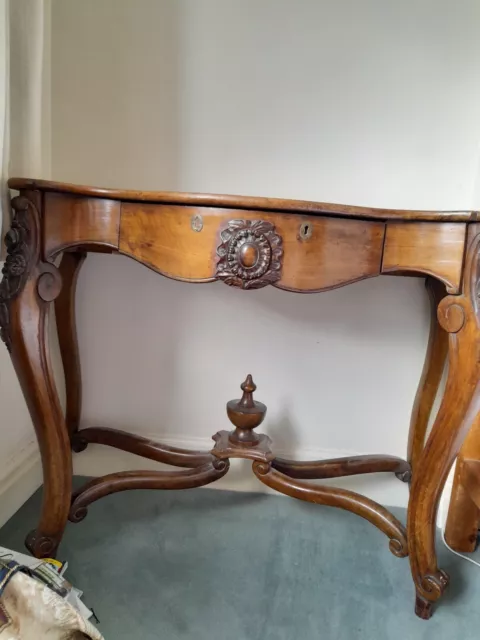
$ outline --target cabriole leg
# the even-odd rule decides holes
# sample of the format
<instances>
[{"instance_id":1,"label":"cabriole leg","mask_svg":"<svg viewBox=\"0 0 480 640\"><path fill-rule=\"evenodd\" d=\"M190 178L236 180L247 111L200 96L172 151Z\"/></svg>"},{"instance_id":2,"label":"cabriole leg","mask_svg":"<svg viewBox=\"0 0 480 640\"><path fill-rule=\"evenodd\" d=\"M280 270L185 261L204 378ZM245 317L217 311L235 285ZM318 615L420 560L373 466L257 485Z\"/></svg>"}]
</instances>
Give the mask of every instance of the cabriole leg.
<instances>
[{"instance_id":1,"label":"cabriole leg","mask_svg":"<svg viewBox=\"0 0 480 640\"><path fill-rule=\"evenodd\" d=\"M79 352L76 327L75 306L76 286L79 272L87 254L83 252L65 252L62 258L59 269L62 280L62 289L54 304L60 351L64 370L66 393L66 424L71 438L78 430L81 413L82 391L82 384Z\"/></svg>"},{"instance_id":2,"label":"cabriole leg","mask_svg":"<svg viewBox=\"0 0 480 640\"><path fill-rule=\"evenodd\" d=\"M416 590L416 614L425 619L429 618L432 612L432 603L439 599L448 583L448 575L438 567L435 545L436 519L438 505L449 471L480 408L480 368L479 363L480 331L478 304L479 259L478 255L480 234L470 240L467 252L462 295L448 296L441 301L438 310L438 319L442 327L449 334L449 370L445 394L430 436L414 470L408 512L408 539L411 568Z\"/></svg>"},{"instance_id":3,"label":"cabriole leg","mask_svg":"<svg viewBox=\"0 0 480 640\"><path fill-rule=\"evenodd\" d=\"M40 246L40 199L37 192L29 192L13 199L12 204L15 214L11 230L7 233L6 242L8 252L3 271L4 277L0 285L0 321L2 337L8 348L30 412L38 440L42 461L44 482L42 511L38 527L27 536L26 545L37 558L54 556L63 533L68 516L71 494L72 469L68 436L59 401L50 360L47 326L48 304L55 299L61 288L61 278L55 266L41 261Z\"/></svg>"},{"instance_id":4,"label":"cabriole leg","mask_svg":"<svg viewBox=\"0 0 480 640\"><path fill-rule=\"evenodd\" d=\"M415 472L424 447L426 433L432 409L442 377L448 350L448 333L442 328L437 319L437 308L441 301L446 296L445 286L440 282L428 276L425 282L431 305L431 315L429 340L422 374L417 391L411 417L408 445L407 459L411 466L412 473Z\"/></svg>"}]
</instances>

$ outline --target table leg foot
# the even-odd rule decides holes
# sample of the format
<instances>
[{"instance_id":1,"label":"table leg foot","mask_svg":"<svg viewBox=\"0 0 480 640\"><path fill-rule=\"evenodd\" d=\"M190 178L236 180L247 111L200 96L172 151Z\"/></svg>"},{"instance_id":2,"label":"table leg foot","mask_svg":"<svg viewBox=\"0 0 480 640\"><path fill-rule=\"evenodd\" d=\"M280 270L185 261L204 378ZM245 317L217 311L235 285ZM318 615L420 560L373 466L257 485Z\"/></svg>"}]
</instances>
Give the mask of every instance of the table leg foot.
<instances>
[{"instance_id":1,"label":"table leg foot","mask_svg":"<svg viewBox=\"0 0 480 640\"><path fill-rule=\"evenodd\" d=\"M60 538L56 539L52 537L42 534L38 529L30 531L25 540L25 546L32 555L37 558L55 558L60 541Z\"/></svg>"},{"instance_id":2,"label":"table leg foot","mask_svg":"<svg viewBox=\"0 0 480 640\"><path fill-rule=\"evenodd\" d=\"M415 603L415 614L420 618L424 620L429 620L433 613L433 603L425 598L421 595L417 593Z\"/></svg>"}]
</instances>

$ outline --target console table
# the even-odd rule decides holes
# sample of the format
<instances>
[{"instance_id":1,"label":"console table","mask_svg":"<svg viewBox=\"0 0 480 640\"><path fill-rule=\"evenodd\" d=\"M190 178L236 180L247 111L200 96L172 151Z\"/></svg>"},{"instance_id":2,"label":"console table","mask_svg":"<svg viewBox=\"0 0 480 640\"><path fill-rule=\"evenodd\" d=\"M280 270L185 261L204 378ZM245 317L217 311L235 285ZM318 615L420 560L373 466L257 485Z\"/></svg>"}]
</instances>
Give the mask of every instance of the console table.
<instances>
[{"instance_id":1,"label":"console table","mask_svg":"<svg viewBox=\"0 0 480 640\"><path fill-rule=\"evenodd\" d=\"M85 517L88 505L108 494L129 489L184 489L206 485L228 473L230 458L248 458L259 481L294 498L353 511L376 526L389 538L389 550L398 557L409 556L416 597L416 614L429 619L433 603L441 597L448 583L448 575L438 567L435 545L436 510L449 470L479 410L480 337L479 300L480 263L479 259L480 225L475 211L414 211L381 209L278 199L102 189L35 180L13 178L8 186L20 194L12 199L14 218L6 237L7 254L0 286L0 333L9 351L34 423L41 454L44 479L43 505L37 528L27 536L27 547L37 558L55 555L68 519L76 523ZM252 397L256 386L249 374L242 385L243 397L227 403L227 415L235 428L217 432L212 451L194 451L169 447L120 430L99 427L79 428L81 408L81 377L75 323L75 290L78 273L88 251L122 253L167 277L188 282L221 282L245 291L270 285L289 291L316 293L382 274L425 276L431 300L431 329L425 364L412 412L407 460L385 455L376 455L306 462L275 457L268 437L253 430L261 424L267 408ZM179 470L122 472L94 479L72 495L72 451L81 452L90 443L108 445L183 469ZM384 507L352 491L315 484L308 480L388 471L410 485L407 529ZM66 415L61 409L52 371L46 327L47 311L54 302L67 391ZM448 379L441 407L425 444L427 425L447 356L449 364Z\"/></svg>"}]
</instances>

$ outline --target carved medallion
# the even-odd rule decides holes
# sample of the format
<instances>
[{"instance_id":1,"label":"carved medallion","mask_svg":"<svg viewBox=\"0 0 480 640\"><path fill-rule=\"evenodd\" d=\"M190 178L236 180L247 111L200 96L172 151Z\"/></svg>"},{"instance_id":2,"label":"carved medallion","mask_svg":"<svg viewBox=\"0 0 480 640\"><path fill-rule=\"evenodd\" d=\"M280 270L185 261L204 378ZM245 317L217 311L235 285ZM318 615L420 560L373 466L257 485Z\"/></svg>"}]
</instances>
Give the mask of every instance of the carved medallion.
<instances>
[{"instance_id":1,"label":"carved medallion","mask_svg":"<svg viewBox=\"0 0 480 640\"><path fill-rule=\"evenodd\" d=\"M28 275L27 270L30 258L28 218L28 203L25 198L17 197L12 200L12 206L16 213L10 228L5 237L5 243L7 250L7 256L2 270L3 278L0 284L0 336L10 352L11 347L9 302L20 292Z\"/></svg>"},{"instance_id":2,"label":"carved medallion","mask_svg":"<svg viewBox=\"0 0 480 640\"><path fill-rule=\"evenodd\" d=\"M257 289L280 280L281 262L283 253L282 244L282 238L275 232L275 228L272 223L260 220L231 220L221 234L222 243L216 248L219 259L216 272L216 277L223 280L226 284L246 289Z\"/></svg>"}]
</instances>

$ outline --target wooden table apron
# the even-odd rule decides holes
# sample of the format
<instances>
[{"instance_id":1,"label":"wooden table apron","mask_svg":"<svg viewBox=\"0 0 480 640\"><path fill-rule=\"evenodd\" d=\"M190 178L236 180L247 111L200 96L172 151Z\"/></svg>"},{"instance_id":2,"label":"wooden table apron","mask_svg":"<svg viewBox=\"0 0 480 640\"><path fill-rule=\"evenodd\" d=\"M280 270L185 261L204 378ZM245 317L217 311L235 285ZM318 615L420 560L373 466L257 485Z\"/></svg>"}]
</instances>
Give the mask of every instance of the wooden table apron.
<instances>
[{"instance_id":1,"label":"wooden table apron","mask_svg":"<svg viewBox=\"0 0 480 640\"><path fill-rule=\"evenodd\" d=\"M43 505L37 528L27 536L27 546L37 558L55 555L68 519L74 522L84 519L89 504L107 494L134 488L181 489L206 485L227 474L231 457L250 458L258 481L295 498L350 510L371 522L389 537L389 548L397 557L409 556L416 597L416 614L426 619L448 584L448 575L438 567L435 545L435 525L438 503L450 468L479 410L479 254L480 228L475 211L403 211L262 198L109 190L14 178L8 184L20 194L12 199L13 223L6 237L7 254L0 286L0 322L2 338L10 352L35 428L42 458L44 481ZM381 455L303 462L274 457L269 438L254 431L265 415L266 407L252 398L256 387L250 375L242 385L243 398L228 403L227 412L235 430L216 433L212 451L193 451L169 447L122 431L99 427L79 428L81 409L81 376L75 322L75 289L79 271L88 251L113 252L127 255L169 278L191 282L221 281L244 290L272 286L290 291L319 292L383 274L424 276L431 301L431 329L424 368L412 412L407 460ZM72 495L72 451L81 452L90 442L108 445L180 468L176 470L123 472L94 479ZM308 480L376 472L391 472L410 484L407 530L386 508L355 492L317 484ZM49 304L54 302L67 391L66 412L62 412L52 371L46 325ZM448 377L442 403L427 439L427 427L447 356Z\"/></svg>"}]
</instances>

